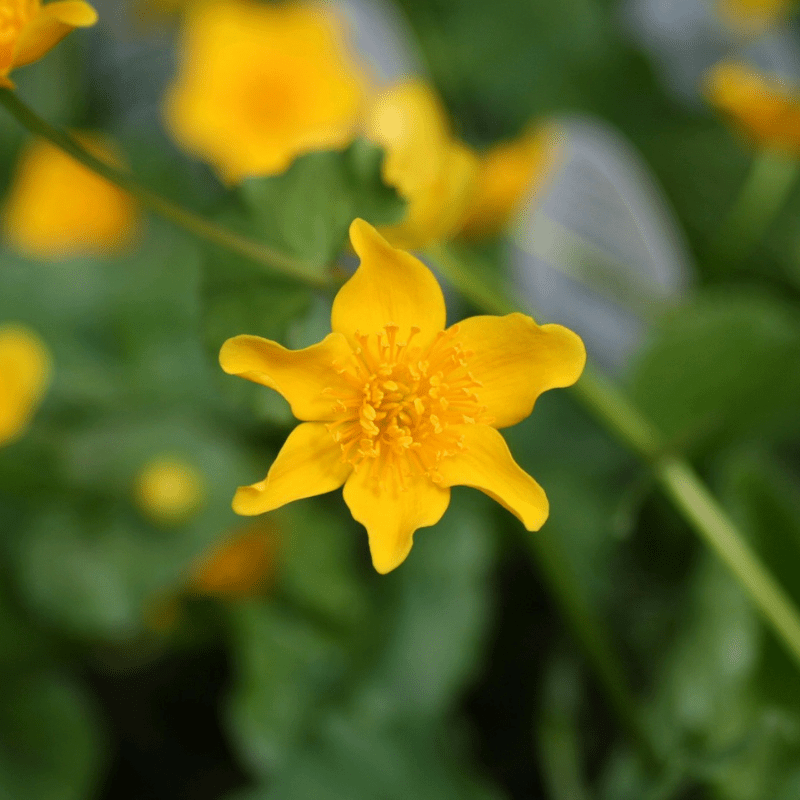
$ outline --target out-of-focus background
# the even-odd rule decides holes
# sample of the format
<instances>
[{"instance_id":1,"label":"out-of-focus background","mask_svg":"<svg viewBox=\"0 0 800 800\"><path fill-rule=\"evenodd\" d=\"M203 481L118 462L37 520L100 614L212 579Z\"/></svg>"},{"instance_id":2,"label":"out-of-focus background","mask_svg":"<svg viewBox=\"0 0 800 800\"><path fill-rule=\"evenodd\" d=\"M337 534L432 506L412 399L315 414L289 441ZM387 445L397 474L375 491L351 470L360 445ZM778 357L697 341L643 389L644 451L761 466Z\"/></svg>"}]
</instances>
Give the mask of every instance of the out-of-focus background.
<instances>
[{"instance_id":1,"label":"out-of-focus background","mask_svg":"<svg viewBox=\"0 0 800 800\"><path fill-rule=\"evenodd\" d=\"M327 333L331 297L208 243L158 217L29 133L0 110L0 795L19 800L792 800L800 799L800 673L735 581L655 486L647 470L566 391L545 393L529 419L504 433L516 458L547 490L551 518L535 535L478 492L458 489L442 522L419 532L407 562L385 577L372 570L364 529L352 520L338 492L245 520L229 509L235 487L262 479L294 420L278 395L221 373L216 354L226 337L249 332L302 348ZM538 321L563 323L584 337L592 366L620 384L676 451L690 458L788 594L800 603L800 69L800 34L792 2L769 0L344 0L321 6L218 0L97 0L98 25L74 32L39 62L12 73L19 97L46 120L72 130L90 151L131 170L140 183L206 219L301 260L313 278L354 266L344 240L350 219L361 215L433 265L443 253L532 310ZM483 311L445 284L450 322Z\"/></svg>"}]
</instances>

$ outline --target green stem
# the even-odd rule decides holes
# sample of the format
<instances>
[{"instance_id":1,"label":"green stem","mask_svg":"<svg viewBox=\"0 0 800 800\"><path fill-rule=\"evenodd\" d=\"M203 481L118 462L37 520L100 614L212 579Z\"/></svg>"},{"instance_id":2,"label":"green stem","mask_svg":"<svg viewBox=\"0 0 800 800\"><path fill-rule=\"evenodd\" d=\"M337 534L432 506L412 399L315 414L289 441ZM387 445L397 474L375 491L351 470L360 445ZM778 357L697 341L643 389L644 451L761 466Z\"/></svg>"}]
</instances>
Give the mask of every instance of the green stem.
<instances>
[{"instance_id":1,"label":"green stem","mask_svg":"<svg viewBox=\"0 0 800 800\"><path fill-rule=\"evenodd\" d=\"M800 612L765 565L686 460L667 452L659 432L611 381L594 371L587 370L573 389L577 397L617 438L649 463L661 487L703 541L714 550L728 567L800 668ZM472 273L446 249L439 248L431 254L440 270L450 282L466 296L487 310L497 313L526 312ZM600 667L595 663L596 670L602 675Z\"/></svg>"},{"instance_id":2,"label":"green stem","mask_svg":"<svg viewBox=\"0 0 800 800\"><path fill-rule=\"evenodd\" d=\"M0 89L0 104L28 131L45 139L71 156L88 168L133 196L144 206L198 237L258 263L277 273L317 289L326 290L330 288L329 282L313 275L309 268L301 262L263 245L212 223L176 205L154 192L140 185L134 176L97 158L89 152L74 138L66 132L51 125L36 114L9 89Z\"/></svg>"},{"instance_id":3,"label":"green stem","mask_svg":"<svg viewBox=\"0 0 800 800\"><path fill-rule=\"evenodd\" d=\"M754 157L747 176L726 217L715 234L709 247L708 259L712 263L728 263L744 259L764 236L775 217L784 205L800 173L800 162L780 152L767 149L758 152Z\"/></svg>"}]
</instances>

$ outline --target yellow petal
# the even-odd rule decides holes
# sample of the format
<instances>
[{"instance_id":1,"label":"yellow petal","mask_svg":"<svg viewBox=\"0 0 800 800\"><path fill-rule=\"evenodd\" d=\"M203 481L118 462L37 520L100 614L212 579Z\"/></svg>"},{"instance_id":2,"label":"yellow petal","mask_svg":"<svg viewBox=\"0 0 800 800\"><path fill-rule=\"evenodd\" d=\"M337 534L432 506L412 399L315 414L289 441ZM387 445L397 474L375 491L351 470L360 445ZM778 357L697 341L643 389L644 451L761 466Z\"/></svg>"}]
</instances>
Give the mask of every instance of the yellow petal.
<instances>
[{"instance_id":1,"label":"yellow petal","mask_svg":"<svg viewBox=\"0 0 800 800\"><path fill-rule=\"evenodd\" d=\"M464 450L458 454L442 459L438 467L444 486L464 485L478 489L497 501L521 520L526 529L533 531L540 529L549 515L549 503L542 487L515 462L502 435L492 427L481 425L457 426L463 437Z\"/></svg>"},{"instance_id":2,"label":"yellow petal","mask_svg":"<svg viewBox=\"0 0 800 800\"><path fill-rule=\"evenodd\" d=\"M7 324L0 327L0 444L4 444L12 439L26 427L48 384L51 366L49 353L43 341L32 331L20 325Z\"/></svg>"},{"instance_id":3,"label":"yellow petal","mask_svg":"<svg viewBox=\"0 0 800 800\"><path fill-rule=\"evenodd\" d=\"M585 364L586 355L583 343L578 335L560 325L550 324L540 326L529 316L517 312L503 317L491 316L477 316L466 319L453 327L458 329L457 339L467 351L468 368L476 380L483 386L475 390L480 403L487 407L487 413L494 418L492 426L500 428L515 424L529 415L538 396L546 390L572 385L579 377Z\"/></svg>"},{"instance_id":4,"label":"yellow petal","mask_svg":"<svg viewBox=\"0 0 800 800\"><path fill-rule=\"evenodd\" d=\"M383 575L398 567L406 558L413 544L413 534L419 528L433 525L440 520L449 503L450 490L434 484L425 476L407 477L405 489L400 489L393 480L387 481L385 486L378 485L366 464L353 473L344 486L343 496L354 518L366 527L374 568Z\"/></svg>"},{"instance_id":5,"label":"yellow petal","mask_svg":"<svg viewBox=\"0 0 800 800\"><path fill-rule=\"evenodd\" d=\"M338 364L347 361L352 355L352 351L345 338L337 333L331 333L320 342L302 350L290 350L273 341L250 335L240 335L227 340L220 350L220 363L224 371L266 386L278 391L290 404L293 414L300 420L331 420L335 400L325 390L330 389L336 392L348 389L348 385L334 367Z\"/></svg>"},{"instance_id":6,"label":"yellow petal","mask_svg":"<svg viewBox=\"0 0 800 800\"><path fill-rule=\"evenodd\" d=\"M341 448L334 440L324 424L311 422L299 425L290 434L264 480L250 486L239 487L233 501L233 510L238 514L249 516L273 510L293 501L329 492L342 486L352 469L350 463L343 463Z\"/></svg>"},{"instance_id":7,"label":"yellow petal","mask_svg":"<svg viewBox=\"0 0 800 800\"><path fill-rule=\"evenodd\" d=\"M15 50L13 66L23 66L39 59L76 27L87 27L95 24L98 18L97 13L92 6L81 0L62 0L42 6L39 12L21 31Z\"/></svg>"},{"instance_id":8,"label":"yellow petal","mask_svg":"<svg viewBox=\"0 0 800 800\"><path fill-rule=\"evenodd\" d=\"M445 325L445 305L443 295L436 279L428 268L412 255L392 247L373 227L363 220L357 218L350 227L351 242L360 259L360 265L356 272L339 291L333 303L332 316L332 328L355 342L353 337L356 331L365 334L379 333L387 324L399 325L398 340L403 341L415 326L421 330L415 344L428 345Z\"/></svg>"}]
</instances>

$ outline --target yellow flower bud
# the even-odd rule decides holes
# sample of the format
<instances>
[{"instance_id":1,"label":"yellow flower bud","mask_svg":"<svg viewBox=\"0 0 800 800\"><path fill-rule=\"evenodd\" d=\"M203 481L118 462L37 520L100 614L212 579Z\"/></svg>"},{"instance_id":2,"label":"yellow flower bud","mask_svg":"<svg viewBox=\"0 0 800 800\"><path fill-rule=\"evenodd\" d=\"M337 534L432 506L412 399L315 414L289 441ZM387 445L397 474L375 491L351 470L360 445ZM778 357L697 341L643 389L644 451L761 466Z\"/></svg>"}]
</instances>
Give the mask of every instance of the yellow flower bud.
<instances>
[{"instance_id":1,"label":"yellow flower bud","mask_svg":"<svg viewBox=\"0 0 800 800\"><path fill-rule=\"evenodd\" d=\"M135 484L135 500L143 512L155 522L164 525L177 524L186 521L200 506L205 494L205 481L197 469L181 460L165 456L154 459L146 464L137 476Z\"/></svg>"}]
</instances>

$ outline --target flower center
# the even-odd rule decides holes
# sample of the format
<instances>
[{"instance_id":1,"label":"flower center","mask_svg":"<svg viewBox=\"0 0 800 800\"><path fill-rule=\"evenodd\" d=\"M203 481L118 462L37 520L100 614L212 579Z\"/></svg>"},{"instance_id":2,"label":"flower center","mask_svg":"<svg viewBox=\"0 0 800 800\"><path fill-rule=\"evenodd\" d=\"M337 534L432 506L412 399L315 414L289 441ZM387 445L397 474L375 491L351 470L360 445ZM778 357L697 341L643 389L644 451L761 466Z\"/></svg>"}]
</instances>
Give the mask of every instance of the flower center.
<instances>
[{"instance_id":1,"label":"flower center","mask_svg":"<svg viewBox=\"0 0 800 800\"><path fill-rule=\"evenodd\" d=\"M382 486L391 476L403 487L408 476L424 474L437 483L441 478L436 470L439 462L463 449L463 437L455 426L491 422L474 391L482 385L468 371L469 353L456 341L457 325L440 333L426 351L412 343L419 328L412 328L407 342L397 342L398 325L389 324L379 334L367 335L356 333L358 344L347 363L337 365L336 369L353 389L348 393L325 392L336 400L333 408L334 419L326 426L341 447L343 460L352 464L355 469L369 469L373 478Z\"/></svg>"},{"instance_id":2,"label":"flower center","mask_svg":"<svg viewBox=\"0 0 800 800\"><path fill-rule=\"evenodd\" d=\"M0 45L8 45L14 43L18 37L20 31L23 27L35 13L36 5L35 0L0 0Z\"/></svg>"}]
</instances>

